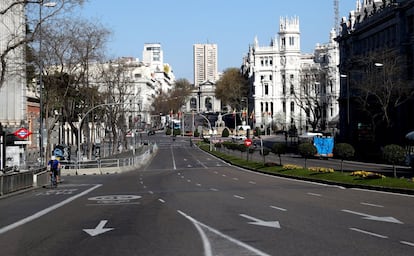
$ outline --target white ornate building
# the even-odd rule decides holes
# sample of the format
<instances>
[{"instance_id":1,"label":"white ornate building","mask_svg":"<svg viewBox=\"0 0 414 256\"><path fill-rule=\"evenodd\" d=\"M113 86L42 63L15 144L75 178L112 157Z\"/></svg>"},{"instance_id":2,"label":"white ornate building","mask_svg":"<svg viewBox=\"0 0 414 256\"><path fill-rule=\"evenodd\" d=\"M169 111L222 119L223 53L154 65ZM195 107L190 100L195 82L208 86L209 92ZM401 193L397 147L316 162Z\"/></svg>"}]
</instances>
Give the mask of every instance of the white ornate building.
<instances>
[{"instance_id":1,"label":"white ornate building","mask_svg":"<svg viewBox=\"0 0 414 256\"><path fill-rule=\"evenodd\" d=\"M301 54L299 17L292 18L280 18L280 23L278 35L272 39L269 46L260 46L256 37L243 61L242 71L250 79L249 102L249 114L251 118L250 124L255 127L259 127L263 129L284 130L294 127L301 133L312 129L312 123L317 123L317 130L326 130L327 126L335 119L339 112L337 101L339 90L339 75L337 68L339 57L337 44L334 40L336 34L331 32L329 44L317 45L314 54Z\"/></svg>"}]
</instances>

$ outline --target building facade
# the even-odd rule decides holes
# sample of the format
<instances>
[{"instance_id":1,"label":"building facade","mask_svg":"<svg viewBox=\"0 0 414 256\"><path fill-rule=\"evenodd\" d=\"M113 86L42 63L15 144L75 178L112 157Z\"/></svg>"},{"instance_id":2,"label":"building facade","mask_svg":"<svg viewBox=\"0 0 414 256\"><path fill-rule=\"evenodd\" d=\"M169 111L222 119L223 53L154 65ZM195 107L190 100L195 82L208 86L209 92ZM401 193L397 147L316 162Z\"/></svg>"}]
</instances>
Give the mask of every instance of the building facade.
<instances>
[{"instance_id":1,"label":"building facade","mask_svg":"<svg viewBox=\"0 0 414 256\"><path fill-rule=\"evenodd\" d=\"M250 125L268 130L285 130L294 129L301 133L310 130L326 130L329 124L334 120L338 113L338 107L336 101L339 84L339 74L336 67L338 63L338 52L337 43L333 40L336 35L331 33L330 43L323 45L318 45L314 54L302 54L300 44L300 26L298 17L292 18L280 18L280 23L278 36L272 39L269 46L260 46L256 37L243 61L242 71L249 80L250 84L248 101L249 107Z\"/></svg>"},{"instance_id":2,"label":"building facade","mask_svg":"<svg viewBox=\"0 0 414 256\"><path fill-rule=\"evenodd\" d=\"M358 146L374 145L378 148L385 144L393 143L404 144L404 135L414 129L414 103L413 98L414 86L413 82L414 74L414 0L398 1L393 0L383 1L357 1L356 10L350 11L348 19L343 18L341 25L342 29L337 39L340 49L341 92L340 101L340 124L341 138L346 141ZM386 94L377 92L380 88L384 92L391 92L386 99L391 104L385 105L382 100ZM376 107L368 109L368 105Z\"/></svg>"},{"instance_id":3,"label":"building facade","mask_svg":"<svg viewBox=\"0 0 414 256\"><path fill-rule=\"evenodd\" d=\"M18 2L14 0L4 0L0 2L0 10L5 12L0 15L0 53L5 55L4 64L5 71L0 66L0 70L4 71L4 81L0 86L0 121L7 136L7 148L5 149L7 161L1 163L0 170L4 163L8 166L16 166L21 169L25 164L25 152L28 144L16 144L17 137L12 135L16 130L23 127L35 133L37 133L34 129L38 128L34 123L37 118L39 111L30 107L30 111L34 113L33 120L33 127L29 127L27 116L28 108L26 94L26 74L25 45L20 43L25 39L26 31L25 8L23 4L11 4ZM26 142L36 144L36 136L32 135Z\"/></svg>"},{"instance_id":4,"label":"building facade","mask_svg":"<svg viewBox=\"0 0 414 256\"><path fill-rule=\"evenodd\" d=\"M209 81L216 82L218 79L218 69L217 44L193 44L193 53L194 75L194 85L196 88L200 84Z\"/></svg>"}]
</instances>

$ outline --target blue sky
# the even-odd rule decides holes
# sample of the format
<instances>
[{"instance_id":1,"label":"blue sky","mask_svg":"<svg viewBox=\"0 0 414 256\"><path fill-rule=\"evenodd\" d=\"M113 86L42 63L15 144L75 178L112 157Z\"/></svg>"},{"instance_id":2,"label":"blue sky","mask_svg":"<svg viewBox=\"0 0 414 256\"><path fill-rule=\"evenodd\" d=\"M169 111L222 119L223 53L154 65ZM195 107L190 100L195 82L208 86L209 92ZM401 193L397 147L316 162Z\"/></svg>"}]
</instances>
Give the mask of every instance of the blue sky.
<instances>
[{"instance_id":1,"label":"blue sky","mask_svg":"<svg viewBox=\"0 0 414 256\"><path fill-rule=\"evenodd\" d=\"M300 21L302 52L311 53L317 43L324 43L329 41L329 33L334 25L334 0L207 0L203 1L197 0L88 0L79 12L81 16L87 19L98 21L112 32L108 46L108 57L135 57L141 59L144 43L161 43L164 54L164 61L172 66L176 78L185 78L193 83L193 57L192 46L196 43L214 43L218 45L218 63L220 72L230 67L239 67L242 63L242 59L256 35L261 46L268 46L271 39L277 35L280 17L299 17ZM349 11L355 9L355 0L340 0L339 9L340 17L348 16Z\"/></svg>"}]
</instances>

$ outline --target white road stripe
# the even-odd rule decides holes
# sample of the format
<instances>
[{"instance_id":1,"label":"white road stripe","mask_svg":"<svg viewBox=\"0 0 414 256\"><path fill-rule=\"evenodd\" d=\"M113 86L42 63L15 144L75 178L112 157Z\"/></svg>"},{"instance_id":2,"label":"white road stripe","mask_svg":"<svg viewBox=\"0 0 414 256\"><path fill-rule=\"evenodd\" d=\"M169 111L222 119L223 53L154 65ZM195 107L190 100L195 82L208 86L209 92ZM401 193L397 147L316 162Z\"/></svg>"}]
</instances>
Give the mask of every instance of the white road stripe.
<instances>
[{"instance_id":1,"label":"white road stripe","mask_svg":"<svg viewBox=\"0 0 414 256\"><path fill-rule=\"evenodd\" d=\"M253 181L249 181L250 184L255 184L257 183Z\"/></svg>"},{"instance_id":2,"label":"white road stripe","mask_svg":"<svg viewBox=\"0 0 414 256\"><path fill-rule=\"evenodd\" d=\"M164 203L166 202L162 199L158 199L158 201L162 202L160 203Z\"/></svg>"},{"instance_id":3,"label":"white road stripe","mask_svg":"<svg viewBox=\"0 0 414 256\"><path fill-rule=\"evenodd\" d=\"M271 208L282 211L288 211L286 209L274 206L270 206L270 208Z\"/></svg>"},{"instance_id":4,"label":"white road stripe","mask_svg":"<svg viewBox=\"0 0 414 256\"><path fill-rule=\"evenodd\" d=\"M374 204L362 202L359 204L369 206L375 207L382 208L385 206Z\"/></svg>"},{"instance_id":5,"label":"white road stripe","mask_svg":"<svg viewBox=\"0 0 414 256\"><path fill-rule=\"evenodd\" d=\"M179 215L180 214L192 222L199 232L203 242L204 250L204 256L213 256L211 245L211 244L205 233L202 229L203 228L235 244L248 250L258 256L270 256L270 255L255 248L236 239L224 234L217 230L200 222L188 215L181 211L178 211Z\"/></svg>"},{"instance_id":6,"label":"white road stripe","mask_svg":"<svg viewBox=\"0 0 414 256\"><path fill-rule=\"evenodd\" d=\"M80 197L85 195L103 185L101 184L97 184L97 185L82 192L56 204L42 210L34 214L14 223L4 227L0 228L0 234L2 234L13 229L25 224L38 218L70 202Z\"/></svg>"},{"instance_id":7,"label":"white road stripe","mask_svg":"<svg viewBox=\"0 0 414 256\"><path fill-rule=\"evenodd\" d=\"M214 188L210 188L210 190L215 192L220 191L218 189Z\"/></svg>"},{"instance_id":8,"label":"white road stripe","mask_svg":"<svg viewBox=\"0 0 414 256\"><path fill-rule=\"evenodd\" d=\"M405 241L400 241L400 243L410 246L414 247L414 243Z\"/></svg>"},{"instance_id":9,"label":"white road stripe","mask_svg":"<svg viewBox=\"0 0 414 256\"><path fill-rule=\"evenodd\" d=\"M243 200L246 199L244 197L236 195L233 195L233 197Z\"/></svg>"},{"instance_id":10,"label":"white road stripe","mask_svg":"<svg viewBox=\"0 0 414 256\"><path fill-rule=\"evenodd\" d=\"M382 235L378 234L363 230L355 228L350 228L350 230L351 230L365 234L381 238L386 239L389 237Z\"/></svg>"},{"instance_id":11,"label":"white road stripe","mask_svg":"<svg viewBox=\"0 0 414 256\"><path fill-rule=\"evenodd\" d=\"M320 197L323 196L321 194L313 193L307 193L308 195Z\"/></svg>"}]
</instances>

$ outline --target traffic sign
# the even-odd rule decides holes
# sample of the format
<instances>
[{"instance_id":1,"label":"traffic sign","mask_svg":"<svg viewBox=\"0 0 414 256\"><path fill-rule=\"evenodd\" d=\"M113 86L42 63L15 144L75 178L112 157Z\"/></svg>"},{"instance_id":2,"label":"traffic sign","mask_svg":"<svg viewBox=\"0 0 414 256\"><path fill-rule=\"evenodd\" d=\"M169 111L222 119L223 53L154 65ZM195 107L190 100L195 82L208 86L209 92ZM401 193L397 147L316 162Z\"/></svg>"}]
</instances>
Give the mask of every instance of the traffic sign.
<instances>
[{"instance_id":1,"label":"traffic sign","mask_svg":"<svg viewBox=\"0 0 414 256\"><path fill-rule=\"evenodd\" d=\"M248 138L246 140L245 138L244 144L245 146L250 147L252 144L252 140Z\"/></svg>"},{"instance_id":2,"label":"traffic sign","mask_svg":"<svg viewBox=\"0 0 414 256\"><path fill-rule=\"evenodd\" d=\"M21 128L17 130L14 133L14 135L21 139L25 139L26 138L31 134L33 133L31 132L25 128Z\"/></svg>"}]
</instances>

